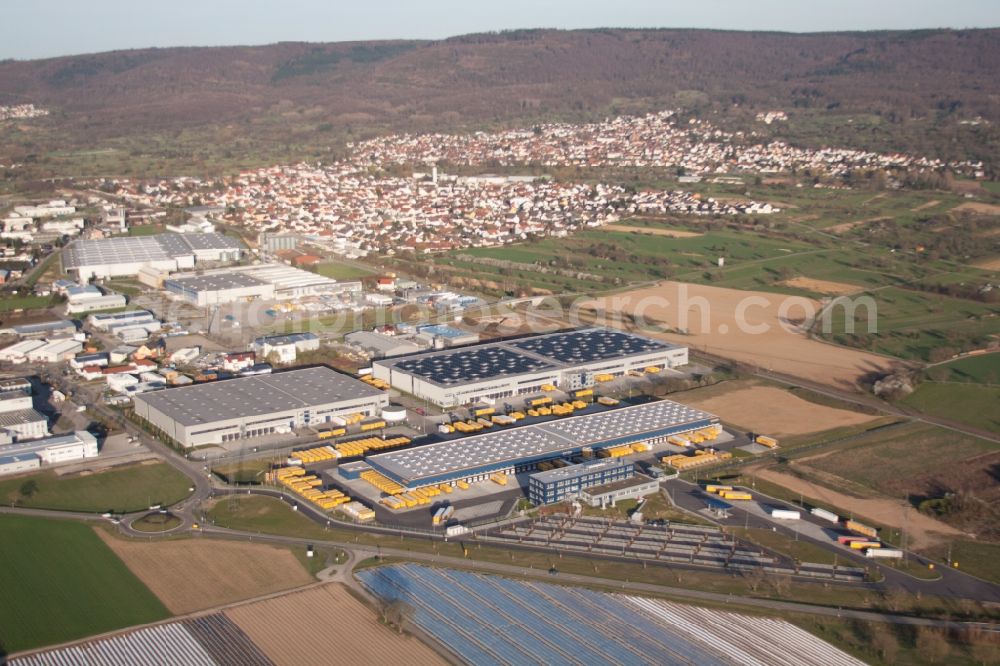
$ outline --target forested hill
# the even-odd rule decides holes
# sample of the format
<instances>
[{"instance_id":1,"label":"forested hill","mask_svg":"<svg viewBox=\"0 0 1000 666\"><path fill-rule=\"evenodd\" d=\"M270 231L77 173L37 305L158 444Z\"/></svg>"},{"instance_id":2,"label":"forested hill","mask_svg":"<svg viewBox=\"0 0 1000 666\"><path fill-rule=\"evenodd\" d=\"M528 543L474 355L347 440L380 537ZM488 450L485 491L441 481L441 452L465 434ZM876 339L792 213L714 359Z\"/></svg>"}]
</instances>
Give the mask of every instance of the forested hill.
<instances>
[{"instance_id":1,"label":"forested hill","mask_svg":"<svg viewBox=\"0 0 1000 666\"><path fill-rule=\"evenodd\" d=\"M0 62L0 104L33 103L53 110L48 122L93 141L135 133L171 131L227 123L276 135L301 122L335 132L345 128L443 129L556 118L583 119L614 113L678 107L709 113L779 109L835 114L873 113L886 123L904 124L915 119L1000 120L1000 29L800 34L682 30L607 30L571 31L537 30L461 36L439 41L405 41L322 44L288 43L248 47L178 48L120 51L33 61Z\"/></svg>"}]
</instances>

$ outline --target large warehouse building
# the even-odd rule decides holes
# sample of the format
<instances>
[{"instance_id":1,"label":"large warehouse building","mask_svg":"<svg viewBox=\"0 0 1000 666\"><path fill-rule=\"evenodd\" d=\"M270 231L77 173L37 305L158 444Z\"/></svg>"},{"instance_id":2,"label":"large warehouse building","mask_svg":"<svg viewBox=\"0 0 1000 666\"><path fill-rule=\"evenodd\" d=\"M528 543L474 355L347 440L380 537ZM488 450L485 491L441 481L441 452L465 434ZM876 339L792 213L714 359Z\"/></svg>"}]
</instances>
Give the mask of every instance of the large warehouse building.
<instances>
[{"instance_id":1,"label":"large warehouse building","mask_svg":"<svg viewBox=\"0 0 1000 666\"><path fill-rule=\"evenodd\" d=\"M239 260L244 247L237 239L217 233L196 233L182 234L166 233L149 236L123 236L101 239L75 241L66 247L62 255L63 270L81 282L85 282L92 278L100 279L121 276L136 276L142 268L153 268L166 271L175 271L193 268L197 262L225 262Z\"/></svg>"},{"instance_id":2,"label":"large warehouse building","mask_svg":"<svg viewBox=\"0 0 1000 666\"><path fill-rule=\"evenodd\" d=\"M676 367L688 363L688 348L617 330L602 328L589 328L424 353L373 362L373 376L390 383L393 387L443 407L450 407L482 400L494 400L538 391L542 385L553 384L567 391L592 386L598 374L616 376L650 367Z\"/></svg>"},{"instance_id":3,"label":"large warehouse building","mask_svg":"<svg viewBox=\"0 0 1000 666\"><path fill-rule=\"evenodd\" d=\"M254 300L279 300L346 293L359 293L363 286L357 281L341 282L307 271L279 264L265 264L199 272L195 274L180 274L172 276L164 281L163 288L176 297L202 307L230 302Z\"/></svg>"},{"instance_id":4,"label":"large warehouse building","mask_svg":"<svg viewBox=\"0 0 1000 666\"><path fill-rule=\"evenodd\" d=\"M672 435L704 428L719 422L716 416L675 402L665 400L488 433L367 457L366 463L377 472L408 489L464 480L471 482L483 480L495 473L514 473L532 470L542 461L625 444L647 443L651 445L663 444Z\"/></svg>"},{"instance_id":5,"label":"large warehouse building","mask_svg":"<svg viewBox=\"0 0 1000 666\"><path fill-rule=\"evenodd\" d=\"M186 448L282 432L330 421L335 416L358 413L373 416L389 404L388 394L354 378L321 366L273 374L245 377L171 389L134 396L135 413Z\"/></svg>"}]
</instances>

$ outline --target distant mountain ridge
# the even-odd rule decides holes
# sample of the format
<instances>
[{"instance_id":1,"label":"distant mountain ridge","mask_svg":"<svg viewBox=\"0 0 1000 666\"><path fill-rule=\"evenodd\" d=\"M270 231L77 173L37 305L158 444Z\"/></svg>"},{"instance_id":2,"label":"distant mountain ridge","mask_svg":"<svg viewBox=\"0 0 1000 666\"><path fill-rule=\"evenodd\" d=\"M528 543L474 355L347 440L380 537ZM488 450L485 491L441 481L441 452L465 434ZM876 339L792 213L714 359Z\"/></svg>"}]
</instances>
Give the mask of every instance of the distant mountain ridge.
<instances>
[{"instance_id":1,"label":"distant mountain ridge","mask_svg":"<svg viewBox=\"0 0 1000 666\"><path fill-rule=\"evenodd\" d=\"M377 41L326 44L282 43L264 46L147 49L0 63L0 104L30 102L53 109L55 120L84 131L95 139L127 133L225 123L251 123L265 116L303 110L330 128L351 124L402 129L432 129L442 124L504 123L516 118L578 117L680 106L825 109L872 112L903 118L940 114L1000 121L1000 94L995 73L1000 70L1000 29L798 34L699 30L529 30L461 36L438 41Z\"/></svg>"}]
</instances>

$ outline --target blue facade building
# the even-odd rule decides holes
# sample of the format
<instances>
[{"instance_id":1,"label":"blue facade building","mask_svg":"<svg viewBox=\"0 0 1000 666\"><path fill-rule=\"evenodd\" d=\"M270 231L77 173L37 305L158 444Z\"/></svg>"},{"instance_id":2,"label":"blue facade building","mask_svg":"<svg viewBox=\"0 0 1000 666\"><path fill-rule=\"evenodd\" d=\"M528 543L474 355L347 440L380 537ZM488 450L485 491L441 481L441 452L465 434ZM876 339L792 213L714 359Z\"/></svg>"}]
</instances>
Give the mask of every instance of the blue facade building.
<instances>
[{"instance_id":1,"label":"blue facade building","mask_svg":"<svg viewBox=\"0 0 1000 666\"><path fill-rule=\"evenodd\" d=\"M551 470L534 473L529 476L528 498L535 506L559 502L569 497L575 497L582 490L633 477L635 473L634 464L622 458L604 458Z\"/></svg>"}]
</instances>

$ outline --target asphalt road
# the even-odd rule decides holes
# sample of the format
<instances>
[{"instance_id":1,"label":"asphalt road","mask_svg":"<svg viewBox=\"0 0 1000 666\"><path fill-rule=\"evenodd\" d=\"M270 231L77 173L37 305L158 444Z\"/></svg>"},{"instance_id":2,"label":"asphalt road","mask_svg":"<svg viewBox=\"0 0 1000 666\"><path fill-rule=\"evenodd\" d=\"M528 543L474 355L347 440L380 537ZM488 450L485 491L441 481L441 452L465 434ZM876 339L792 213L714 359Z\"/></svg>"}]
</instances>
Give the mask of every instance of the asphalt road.
<instances>
[{"instance_id":1,"label":"asphalt road","mask_svg":"<svg viewBox=\"0 0 1000 666\"><path fill-rule=\"evenodd\" d=\"M935 567L941 578L934 580L922 580L888 566L878 561L836 549L837 555L843 559L845 564L876 569L886 578L879 588L897 587L915 594L962 598L991 603L1000 603L1000 586L982 580L958 570L943 565ZM800 540L810 542L827 549L836 548L828 541L821 541L801 532L797 532L786 524L763 518L742 508L739 502L730 502L732 506L729 519L713 518L721 525L734 528L743 527L774 529L791 537L797 533ZM673 502L689 512L697 513L705 508L706 493L697 484L674 478L664 484ZM767 496L753 489L754 496L767 498L767 504L799 510L785 502ZM830 524L803 512L801 521L809 522L824 528L831 528ZM911 558L926 562L927 560L911 554Z\"/></svg>"}]
</instances>

